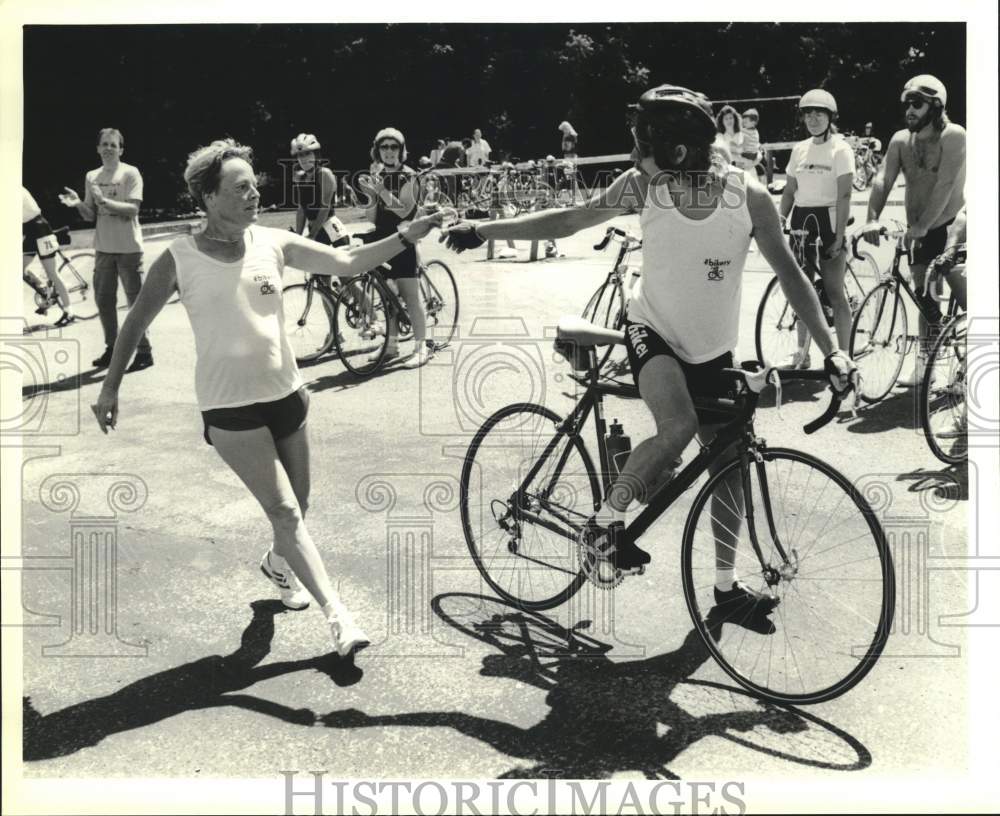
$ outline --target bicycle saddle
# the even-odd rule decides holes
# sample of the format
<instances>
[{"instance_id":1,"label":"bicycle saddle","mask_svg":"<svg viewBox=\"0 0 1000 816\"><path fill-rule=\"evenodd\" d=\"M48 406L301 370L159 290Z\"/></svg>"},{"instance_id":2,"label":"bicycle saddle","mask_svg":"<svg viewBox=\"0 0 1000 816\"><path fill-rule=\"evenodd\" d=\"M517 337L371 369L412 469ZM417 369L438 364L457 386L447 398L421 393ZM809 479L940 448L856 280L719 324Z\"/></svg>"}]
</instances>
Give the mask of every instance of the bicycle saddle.
<instances>
[{"instance_id":1,"label":"bicycle saddle","mask_svg":"<svg viewBox=\"0 0 1000 816\"><path fill-rule=\"evenodd\" d=\"M574 316L565 316L559 319L557 327L557 340L575 343L582 347L612 345L624 342L624 332L604 328L596 325L580 317Z\"/></svg>"}]
</instances>

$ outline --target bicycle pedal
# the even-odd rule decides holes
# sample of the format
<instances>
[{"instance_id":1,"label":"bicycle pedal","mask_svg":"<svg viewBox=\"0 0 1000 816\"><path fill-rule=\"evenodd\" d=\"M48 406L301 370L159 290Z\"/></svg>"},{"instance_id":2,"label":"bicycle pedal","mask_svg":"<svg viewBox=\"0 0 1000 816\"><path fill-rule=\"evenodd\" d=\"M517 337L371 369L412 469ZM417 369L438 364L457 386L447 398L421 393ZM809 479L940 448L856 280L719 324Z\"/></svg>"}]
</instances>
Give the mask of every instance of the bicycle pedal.
<instances>
[{"instance_id":1,"label":"bicycle pedal","mask_svg":"<svg viewBox=\"0 0 1000 816\"><path fill-rule=\"evenodd\" d=\"M618 571L622 577L634 575L642 576L646 570L646 565L642 565L637 567L621 569Z\"/></svg>"}]
</instances>

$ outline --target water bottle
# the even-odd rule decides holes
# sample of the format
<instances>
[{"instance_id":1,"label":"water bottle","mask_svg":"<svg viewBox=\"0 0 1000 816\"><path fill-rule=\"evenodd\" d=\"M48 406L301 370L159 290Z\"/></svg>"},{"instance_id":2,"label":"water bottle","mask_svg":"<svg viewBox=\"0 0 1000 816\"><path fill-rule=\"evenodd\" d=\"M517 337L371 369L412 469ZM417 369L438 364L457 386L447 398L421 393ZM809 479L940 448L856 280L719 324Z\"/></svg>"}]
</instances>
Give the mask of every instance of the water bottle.
<instances>
[{"instance_id":1,"label":"water bottle","mask_svg":"<svg viewBox=\"0 0 1000 816\"><path fill-rule=\"evenodd\" d=\"M612 481L616 481L626 463L631 450L631 442L630 437L624 434L623 427L615 417L610 427L610 432L605 436L608 456L610 473Z\"/></svg>"}]
</instances>

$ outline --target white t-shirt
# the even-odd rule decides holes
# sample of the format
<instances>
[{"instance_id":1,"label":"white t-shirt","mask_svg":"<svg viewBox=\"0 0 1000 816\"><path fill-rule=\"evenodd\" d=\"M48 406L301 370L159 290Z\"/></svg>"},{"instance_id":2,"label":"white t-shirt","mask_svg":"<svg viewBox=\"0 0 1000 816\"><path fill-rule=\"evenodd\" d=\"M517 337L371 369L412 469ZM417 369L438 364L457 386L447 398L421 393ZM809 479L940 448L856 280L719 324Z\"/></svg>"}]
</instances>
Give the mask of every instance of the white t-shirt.
<instances>
[{"instance_id":1,"label":"white t-shirt","mask_svg":"<svg viewBox=\"0 0 1000 816\"><path fill-rule=\"evenodd\" d=\"M22 224L26 223L41 214L41 210L31 194L22 186Z\"/></svg>"},{"instance_id":2,"label":"white t-shirt","mask_svg":"<svg viewBox=\"0 0 1000 816\"><path fill-rule=\"evenodd\" d=\"M243 258L234 262L224 262L211 258L198 249L193 236L183 236L173 241L167 248L174 258L180 299L187 312L195 338L196 353L195 390L201 411L278 400L296 391L303 384L284 327L282 295L284 256L274 229L252 226L246 232L246 250Z\"/></svg>"},{"instance_id":3,"label":"white t-shirt","mask_svg":"<svg viewBox=\"0 0 1000 816\"><path fill-rule=\"evenodd\" d=\"M488 161L491 150L489 143L484 139L480 139L478 145L474 140L471 146L467 149L466 154L468 165L471 167L484 165Z\"/></svg>"},{"instance_id":4,"label":"white t-shirt","mask_svg":"<svg viewBox=\"0 0 1000 816\"><path fill-rule=\"evenodd\" d=\"M738 338L743 269L751 239L752 223L747 203L747 172L735 169L727 175L726 189L719 207L707 219L695 221L680 214L664 188L650 189L640 217L643 243L642 275L631 291L628 311L629 321L647 325L663 338L684 361L694 364L706 362L735 349Z\"/></svg>"},{"instance_id":5,"label":"white t-shirt","mask_svg":"<svg viewBox=\"0 0 1000 816\"><path fill-rule=\"evenodd\" d=\"M797 143L792 150L786 170L787 176L796 180L794 204L800 207L830 207L835 205L837 200L837 179L844 174L853 176L855 170L854 151L841 135L834 134L823 143L817 144L810 138Z\"/></svg>"}]
</instances>

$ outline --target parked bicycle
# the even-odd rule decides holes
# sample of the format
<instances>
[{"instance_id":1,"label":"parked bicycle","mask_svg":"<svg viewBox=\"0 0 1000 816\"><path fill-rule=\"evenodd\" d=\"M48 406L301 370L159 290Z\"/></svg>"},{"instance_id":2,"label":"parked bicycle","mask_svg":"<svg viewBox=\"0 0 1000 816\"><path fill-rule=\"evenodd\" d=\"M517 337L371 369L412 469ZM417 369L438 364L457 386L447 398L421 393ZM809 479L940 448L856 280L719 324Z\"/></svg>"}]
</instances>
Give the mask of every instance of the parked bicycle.
<instances>
[{"instance_id":1,"label":"parked bicycle","mask_svg":"<svg viewBox=\"0 0 1000 816\"><path fill-rule=\"evenodd\" d=\"M857 364L862 380L859 396L867 403L876 403L886 397L896 384L907 356L918 340L918 335L910 334L908 312L901 292L904 292L928 325L932 337L941 325L940 312L920 302L909 281L901 272L902 261L911 262L910 251L905 242L906 227L897 221L891 229L883 224L878 234L895 240L896 245L889 273L883 281L869 292L861 303L852 323L850 354ZM958 307L954 297L948 297L947 320L956 315ZM857 255L858 234L852 241L852 252Z\"/></svg>"},{"instance_id":2,"label":"parked bicycle","mask_svg":"<svg viewBox=\"0 0 1000 816\"><path fill-rule=\"evenodd\" d=\"M628 265L628 261L633 252L641 250L642 241L625 230L612 226L607 228L603 239L593 247L598 251L603 251L613 239L620 244L615 262L606 279L593 294L583 312L583 318L606 329L619 330L623 328L627 317L627 306L630 293L641 273L641 268ZM603 368L617 348L610 344L602 353L598 364ZM615 371L627 363L627 356L622 352L616 360Z\"/></svg>"},{"instance_id":3,"label":"parked bicycle","mask_svg":"<svg viewBox=\"0 0 1000 816\"><path fill-rule=\"evenodd\" d=\"M713 657L737 683L766 699L791 704L816 703L836 697L856 685L874 666L888 638L893 618L895 585L892 561L881 526L870 506L848 479L816 456L788 448L771 448L754 431L754 411L766 382L827 379L823 371L771 369L727 369L733 384L732 399L694 400L701 418L725 424L682 471L660 488L623 534L635 542L714 463L724 464L702 485L689 511L680 547L684 595L695 626ZM636 398L636 387L604 380L597 365L599 346L623 342L622 334L589 324L579 318L563 319L558 329L557 348L571 364L584 392L566 419L540 404L518 403L500 409L484 422L466 452L460 482L460 509L465 538L476 567L495 593L524 610L545 610L567 601L588 581L602 590L617 586L625 575L613 567L608 550L596 550L586 532L588 519L600 509L612 482L603 403L605 397ZM717 545L734 549L743 580L776 597L777 605L766 626L751 625L748 612L727 613L716 605L713 594ZM834 418L842 399L834 393L824 414L804 427L809 434ZM581 432L593 413L599 469L595 466ZM737 524L716 517L714 505L723 506ZM733 444L738 445L738 455L725 461ZM738 472L742 490L729 487Z\"/></svg>"},{"instance_id":4,"label":"parked bicycle","mask_svg":"<svg viewBox=\"0 0 1000 816\"><path fill-rule=\"evenodd\" d=\"M766 287L758 308L755 326L755 347L758 360L769 363L783 363L792 357L799 345L798 333L803 326L784 294L776 275ZM853 258L848 259L845 272L845 288L852 315L857 313L868 289L880 279L878 264L869 252L857 253L855 238ZM811 278L828 324L832 328L834 324L833 310L826 293L822 279L807 241L808 229L784 229L785 234L797 239L793 243L797 263ZM853 223L853 217L847 224Z\"/></svg>"},{"instance_id":5,"label":"parked bicycle","mask_svg":"<svg viewBox=\"0 0 1000 816\"><path fill-rule=\"evenodd\" d=\"M92 287L95 259L94 250L81 250L68 255L58 247L56 251L57 273L65 285L70 297L70 309L75 319L88 320L97 316L98 311ZM45 315L49 308L60 305L52 281L44 280L31 271L30 266L25 268L22 273L23 280L34 292L34 300L36 307L36 314ZM60 247L72 245L72 238L68 227L61 227L53 230Z\"/></svg>"}]
</instances>

